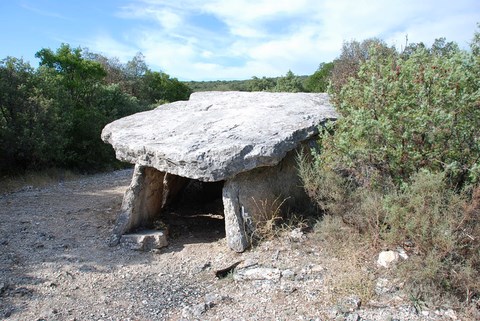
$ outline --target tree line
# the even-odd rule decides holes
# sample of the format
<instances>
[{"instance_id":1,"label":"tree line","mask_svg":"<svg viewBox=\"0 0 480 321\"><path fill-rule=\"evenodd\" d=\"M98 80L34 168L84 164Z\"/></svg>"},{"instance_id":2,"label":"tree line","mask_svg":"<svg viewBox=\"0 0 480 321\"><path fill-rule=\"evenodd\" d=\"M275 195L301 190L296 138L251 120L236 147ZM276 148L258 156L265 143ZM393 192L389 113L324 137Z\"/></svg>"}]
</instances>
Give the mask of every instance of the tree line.
<instances>
[{"instance_id":1,"label":"tree line","mask_svg":"<svg viewBox=\"0 0 480 321\"><path fill-rule=\"evenodd\" d=\"M205 91L246 91L250 92L257 91L280 92L311 92L309 85L305 83L309 76L305 75L299 76L290 71L288 71L285 76L275 77L261 77L261 78L254 76L250 79L242 80L226 80L204 81L189 81L185 82L194 92Z\"/></svg>"},{"instance_id":2,"label":"tree line","mask_svg":"<svg viewBox=\"0 0 480 321\"><path fill-rule=\"evenodd\" d=\"M48 168L63 168L83 172L92 172L122 166L115 159L113 151L110 146L104 144L100 139L101 130L108 123L116 119L138 112L154 108L161 104L181 100L187 100L193 91L222 90L286 92L325 91L325 74L320 81L317 74L310 76L298 76L289 70L285 76L254 78L247 80L230 81L182 82L165 73L153 71L148 68L143 55L139 53L126 63L122 63L116 58L107 57L84 48L73 48L67 44L63 44L55 50L44 48L35 53L40 62L36 69L21 58L8 57L0 61L0 174L22 173L27 170L40 170Z\"/></svg>"},{"instance_id":3,"label":"tree line","mask_svg":"<svg viewBox=\"0 0 480 321\"><path fill-rule=\"evenodd\" d=\"M35 54L40 63L38 68L34 68L23 59L8 57L0 61L0 174L7 174L53 167L66 168L84 172L98 171L118 166L112 148L101 141L100 134L103 127L111 121L137 112L148 110L162 103L188 99L191 89L183 83L163 72L151 71L146 64L143 55L139 53L126 63L80 48L72 48L67 44L63 44L55 51L48 49L42 49Z\"/></svg>"}]
</instances>

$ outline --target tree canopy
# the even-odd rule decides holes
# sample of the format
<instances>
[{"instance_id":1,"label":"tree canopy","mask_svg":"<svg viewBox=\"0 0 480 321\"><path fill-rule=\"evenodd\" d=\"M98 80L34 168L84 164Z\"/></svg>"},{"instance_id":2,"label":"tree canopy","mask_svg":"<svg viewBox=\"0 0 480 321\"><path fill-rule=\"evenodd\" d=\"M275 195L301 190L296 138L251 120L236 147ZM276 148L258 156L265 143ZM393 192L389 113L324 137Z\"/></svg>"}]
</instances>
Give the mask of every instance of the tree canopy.
<instances>
[{"instance_id":1,"label":"tree canopy","mask_svg":"<svg viewBox=\"0 0 480 321\"><path fill-rule=\"evenodd\" d=\"M35 55L41 61L37 69L21 59L8 57L0 61L0 173L5 173L50 167L62 167L85 171L95 171L119 165L116 161L111 147L103 143L100 138L101 129L109 122L136 112L149 109L162 103L188 99L191 92L189 87L164 73L151 71L147 66L143 55L139 53L130 61L124 64L115 59L92 53L81 48L73 48L63 43L57 50L41 49Z\"/></svg>"}]
</instances>

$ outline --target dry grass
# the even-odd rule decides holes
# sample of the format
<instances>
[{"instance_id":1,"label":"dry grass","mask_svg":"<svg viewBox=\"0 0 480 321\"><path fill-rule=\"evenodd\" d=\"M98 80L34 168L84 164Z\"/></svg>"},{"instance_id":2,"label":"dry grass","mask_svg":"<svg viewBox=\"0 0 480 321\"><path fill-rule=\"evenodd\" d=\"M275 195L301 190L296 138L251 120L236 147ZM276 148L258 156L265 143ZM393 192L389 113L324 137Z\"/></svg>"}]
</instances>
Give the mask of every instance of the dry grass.
<instances>
[{"instance_id":1,"label":"dry grass","mask_svg":"<svg viewBox=\"0 0 480 321\"><path fill-rule=\"evenodd\" d=\"M278 235L280 223L283 218L282 207L288 198L284 198L282 201L280 195L273 200L266 199L257 201L253 196L252 199L257 209L255 213L255 225L253 231L251 235L251 239L252 243L257 242L263 240L272 239Z\"/></svg>"},{"instance_id":2,"label":"dry grass","mask_svg":"<svg viewBox=\"0 0 480 321\"><path fill-rule=\"evenodd\" d=\"M325 216L315 227L315 232L320 242L324 242L324 248L332 259L324 262L327 272L324 279L326 300L332 304L336 304L347 297L354 296L359 296L362 302L369 302L375 295L375 279L374 270L369 268L373 254L360 234L354 229L349 226L339 217L329 216Z\"/></svg>"},{"instance_id":3,"label":"dry grass","mask_svg":"<svg viewBox=\"0 0 480 321\"><path fill-rule=\"evenodd\" d=\"M387 189L383 191L367 186L358 186L344 195L337 192L346 186L345 181L337 174L331 172L319 181L314 182L304 179L318 204L327 214L316 228L332 250L332 255L341 255L344 259L338 267L339 276L333 283L346 291L356 288L368 296L369 290L368 274L362 274L359 267L365 251L372 251L371 258L383 247L394 248L409 244L410 258L394 271L394 276L405 280L405 289L413 298L420 298L432 306L438 306L445 304L456 307L473 304L480 297L480 282L478 277L480 270L480 186L460 193L449 188L446 183L445 174L421 171L411 177L411 182L398 189Z\"/></svg>"},{"instance_id":4,"label":"dry grass","mask_svg":"<svg viewBox=\"0 0 480 321\"><path fill-rule=\"evenodd\" d=\"M79 177L79 175L67 170L54 168L36 172L29 172L16 176L8 176L0 178L0 193L7 193L15 191L24 188L28 186L35 187L42 187L54 183L71 180Z\"/></svg>"}]
</instances>

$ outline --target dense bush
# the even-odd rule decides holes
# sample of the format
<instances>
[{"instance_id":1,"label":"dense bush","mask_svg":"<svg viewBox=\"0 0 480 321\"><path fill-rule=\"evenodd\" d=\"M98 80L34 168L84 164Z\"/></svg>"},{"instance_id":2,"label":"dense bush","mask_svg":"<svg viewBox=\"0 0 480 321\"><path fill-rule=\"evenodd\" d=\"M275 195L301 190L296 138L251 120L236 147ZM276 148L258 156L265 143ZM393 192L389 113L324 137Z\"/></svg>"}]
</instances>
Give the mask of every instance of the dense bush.
<instances>
[{"instance_id":1,"label":"dense bush","mask_svg":"<svg viewBox=\"0 0 480 321\"><path fill-rule=\"evenodd\" d=\"M447 171L452 186L462 187L464 184L477 182L479 177L480 144L479 139L480 111L478 107L480 67L478 57L470 53L458 50L448 56L438 55L425 49L420 48L406 58L398 54L385 55L379 54L372 47L371 58L362 64L357 76L344 85L340 91L331 93L341 117L335 124L335 134L325 130L322 140L323 152L320 156L322 162L333 168L339 169L358 180L369 180L375 174L392 178L397 185L403 182L408 182L410 176L421 168L426 168L433 171Z\"/></svg>"},{"instance_id":2,"label":"dense bush","mask_svg":"<svg viewBox=\"0 0 480 321\"><path fill-rule=\"evenodd\" d=\"M358 72L362 63L369 59L371 54L371 50L374 49L377 56L386 57L394 53L395 49L387 46L385 42L377 38L371 38L360 42L353 40L343 44L340 56L333 61L333 65L330 76L330 85L332 88L333 92L339 92L344 85L350 80L348 79L357 77Z\"/></svg>"},{"instance_id":3,"label":"dense bush","mask_svg":"<svg viewBox=\"0 0 480 321\"><path fill-rule=\"evenodd\" d=\"M293 72L289 70L286 74L285 76L281 77L278 78L275 86L272 91L279 92L304 92L305 90L304 88L302 79L294 74Z\"/></svg>"},{"instance_id":4,"label":"dense bush","mask_svg":"<svg viewBox=\"0 0 480 321\"><path fill-rule=\"evenodd\" d=\"M412 257L402 266L409 284L429 293L453 294L467 302L480 294L480 284L477 277L480 273L480 208L479 204L480 190L480 99L480 57L478 53L480 36L476 34L471 51L461 50L454 44L439 38L430 49L422 44L408 46L404 52L397 52L375 42L368 48L368 55L359 56L356 63L347 63L345 69L358 71L339 82L331 81L330 94L340 117L335 123L327 124L322 130L318 147L309 155L300 156L299 168L307 192L326 214L338 217L364 237L372 247L394 247L409 244L412 248ZM341 56L351 56L349 50Z\"/></svg>"},{"instance_id":5,"label":"dense bush","mask_svg":"<svg viewBox=\"0 0 480 321\"><path fill-rule=\"evenodd\" d=\"M318 92L322 93L327 91L327 90L334 66L333 62L328 63L322 63L314 74L308 77L305 82L305 89L309 92Z\"/></svg>"},{"instance_id":6,"label":"dense bush","mask_svg":"<svg viewBox=\"0 0 480 321\"><path fill-rule=\"evenodd\" d=\"M107 123L118 118L140 111L146 110L161 103L189 98L191 91L187 86L163 73L153 72L148 69L140 53L126 64L67 45L63 45L54 52L50 49L42 49L36 55L40 60L40 65L36 70L21 59L9 57L0 61L0 174L11 173L26 170L35 170L53 167L68 168L83 171L94 171L117 166L112 148L101 141L100 132Z\"/></svg>"}]
</instances>

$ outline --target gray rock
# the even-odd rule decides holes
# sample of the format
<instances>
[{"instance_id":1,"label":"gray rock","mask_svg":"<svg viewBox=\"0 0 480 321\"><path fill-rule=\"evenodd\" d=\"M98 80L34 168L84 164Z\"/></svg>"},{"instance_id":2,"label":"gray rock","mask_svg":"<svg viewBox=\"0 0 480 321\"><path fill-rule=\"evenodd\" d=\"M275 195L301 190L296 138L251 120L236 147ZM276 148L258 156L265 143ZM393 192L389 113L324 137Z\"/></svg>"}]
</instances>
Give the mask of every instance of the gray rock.
<instances>
[{"instance_id":1,"label":"gray rock","mask_svg":"<svg viewBox=\"0 0 480 321\"><path fill-rule=\"evenodd\" d=\"M220 295L220 294L213 293L209 293L204 296L205 302L206 307L209 309L213 308L214 306L218 305L223 302L227 301L231 301L231 298L227 296Z\"/></svg>"},{"instance_id":2,"label":"gray rock","mask_svg":"<svg viewBox=\"0 0 480 321\"><path fill-rule=\"evenodd\" d=\"M351 297L347 297L342 300L341 301L338 307L341 312L344 313L352 313L359 309L360 309L362 302L360 297L356 296L349 296Z\"/></svg>"},{"instance_id":3,"label":"gray rock","mask_svg":"<svg viewBox=\"0 0 480 321\"><path fill-rule=\"evenodd\" d=\"M0 284L0 295L1 295L8 289L8 285L6 283L2 282Z\"/></svg>"},{"instance_id":4,"label":"gray rock","mask_svg":"<svg viewBox=\"0 0 480 321\"><path fill-rule=\"evenodd\" d=\"M160 106L154 110L135 114L115 121L104 127L101 138L112 145L118 159L132 163L155 168L163 172L204 181L216 181L225 180L243 172L259 167L276 165L283 159L287 152L296 148L298 144L317 134L319 125L329 119L336 119L337 115L331 105L327 94L246 92L205 92L192 94L189 101L181 101Z\"/></svg>"},{"instance_id":5,"label":"gray rock","mask_svg":"<svg viewBox=\"0 0 480 321\"><path fill-rule=\"evenodd\" d=\"M399 291L399 286L393 282L385 278L378 278L375 285L375 292L378 296L386 294L393 294Z\"/></svg>"},{"instance_id":6,"label":"gray rock","mask_svg":"<svg viewBox=\"0 0 480 321\"><path fill-rule=\"evenodd\" d=\"M285 269L287 270L283 270L281 273L282 278L288 279L292 279L292 281L295 277L295 272L289 269Z\"/></svg>"},{"instance_id":7,"label":"gray rock","mask_svg":"<svg viewBox=\"0 0 480 321\"><path fill-rule=\"evenodd\" d=\"M136 164L131 184L126 192L110 244L117 245L123 234L151 226L155 219L192 178L205 182L223 181L223 202L227 243L230 248L242 253L249 245L255 234L264 223L287 210L303 210L299 204L310 204L299 178L295 158L297 152L308 144L318 132L318 127L326 121L337 117L327 94L287 93L206 92L193 94L189 100L161 106L154 110L129 116L106 125L102 133L102 139L113 146L119 159Z\"/></svg>"},{"instance_id":8,"label":"gray rock","mask_svg":"<svg viewBox=\"0 0 480 321\"><path fill-rule=\"evenodd\" d=\"M123 235L120 240L120 244L134 250L147 251L164 247L168 245L167 239L167 235L165 231L148 230L144 230L137 233L127 234Z\"/></svg>"},{"instance_id":9,"label":"gray rock","mask_svg":"<svg viewBox=\"0 0 480 321\"><path fill-rule=\"evenodd\" d=\"M301 228L294 228L290 233L290 239L293 241L300 241L306 238Z\"/></svg>"},{"instance_id":10,"label":"gray rock","mask_svg":"<svg viewBox=\"0 0 480 321\"><path fill-rule=\"evenodd\" d=\"M383 251L379 253L377 261L377 264L382 267L387 268L391 267L399 258L399 254L395 251L389 251Z\"/></svg>"},{"instance_id":11,"label":"gray rock","mask_svg":"<svg viewBox=\"0 0 480 321\"><path fill-rule=\"evenodd\" d=\"M158 213L167 205L178 192L189 181L185 178L158 171L154 168L150 168L137 165L136 164L131 183L124 196L118 218L110 241L110 245L117 245L122 235L128 232L144 227L149 227Z\"/></svg>"},{"instance_id":12,"label":"gray rock","mask_svg":"<svg viewBox=\"0 0 480 321\"><path fill-rule=\"evenodd\" d=\"M205 303L201 303L191 306L185 307L182 311L182 316L190 320L193 316L194 317L198 318L208 310L208 308Z\"/></svg>"},{"instance_id":13,"label":"gray rock","mask_svg":"<svg viewBox=\"0 0 480 321\"><path fill-rule=\"evenodd\" d=\"M263 280L278 281L281 276L281 272L279 269L273 268L259 267L254 268L246 269L241 269L235 270L233 276L234 280L238 281L257 280Z\"/></svg>"},{"instance_id":14,"label":"gray rock","mask_svg":"<svg viewBox=\"0 0 480 321\"><path fill-rule=\"evenodd\" d=\"M291 210L303 211L310 202L302 186L296 167L296 150L288 153L284 159L276 166L262 167L240 174L224 183L223 197L227 243L230 248L238 252L244 251L249 245L249 241L255 233L255 228L265 223L275 215L280 215ZM263 235L255 235L261 237Z\"/></svg>"},{"instance_id":15,"label":"gray rock","mask_svg":"<svg viewBox=\"0 0 480 321\"><path fill-rule=\"evenodd\" d=\"M357 321L361 320L361 318L359 314L357 313L351 313L353 314L348 314L346 318L345 317L345 321Z\"/></svg>"}]
</instances>

